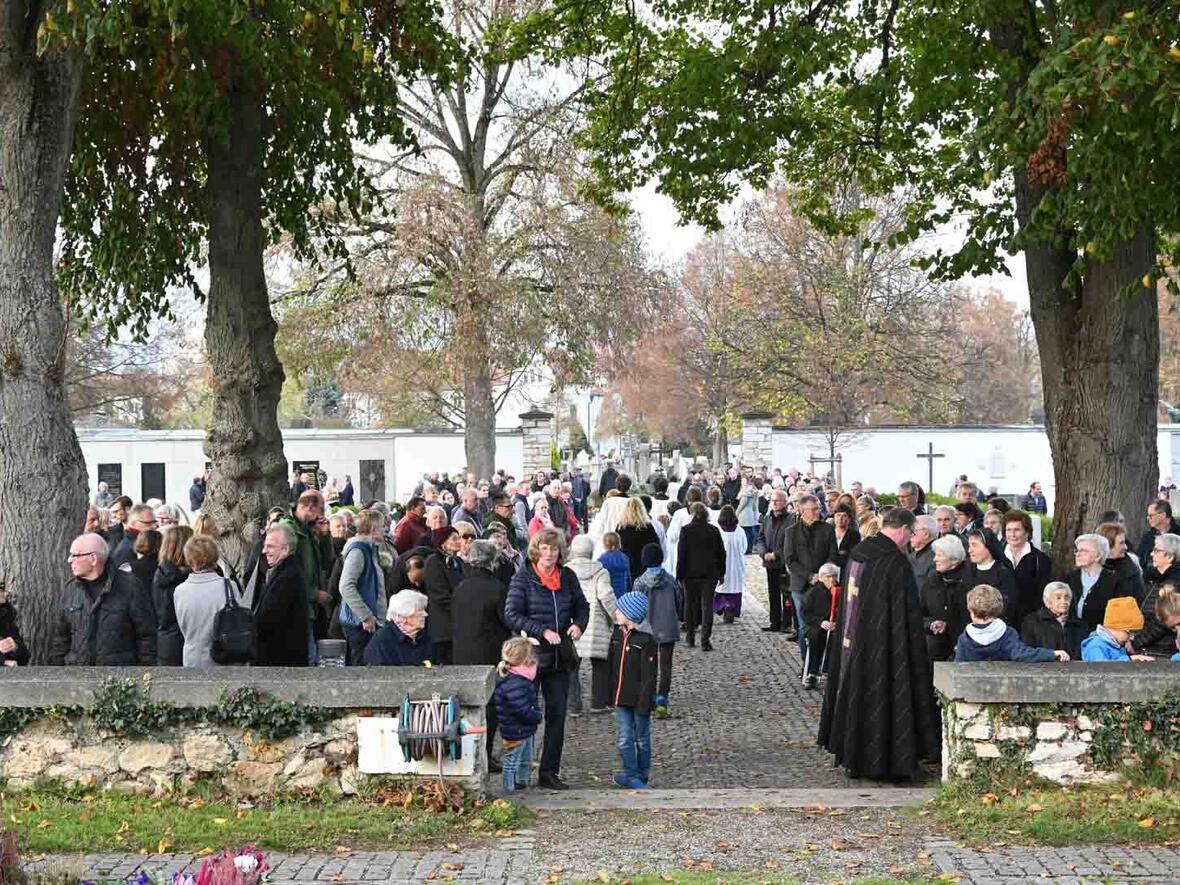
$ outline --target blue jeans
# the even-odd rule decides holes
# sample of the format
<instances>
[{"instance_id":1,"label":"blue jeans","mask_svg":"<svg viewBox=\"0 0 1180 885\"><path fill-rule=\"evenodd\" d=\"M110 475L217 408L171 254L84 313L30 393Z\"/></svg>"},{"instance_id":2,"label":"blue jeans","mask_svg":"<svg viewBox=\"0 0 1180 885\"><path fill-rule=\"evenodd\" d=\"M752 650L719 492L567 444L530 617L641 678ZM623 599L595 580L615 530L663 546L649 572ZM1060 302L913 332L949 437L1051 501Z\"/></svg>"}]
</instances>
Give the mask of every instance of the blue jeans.
<instances>
[{"instance_id":1,"label":"blue jeans","mask_svg":"<svg viewBox=\"0 0 1180 885\"><path fill-rule=\"evenodd\" d=\"M806 593L806 589L797 591L795 590L789 591L791 595L798 634L798 638L799 652L801 660L805 660L806 645L804 621L802 615L803 602Z\"/></svg>"},{"instance_id":2,"label":"blue jeans","mask_svg":"<svg viewBox=\"0 0 1180 885\"><path fill-rule=\"evenodd\" d=\"M753 554L755 544L761 539L761 524L756 524L753 526L742 527L747 537L747 550L748 554Z\"/></svg>"},{"instance_id":3,"label":"blue jeans","mask_svg":"<svg viewBox=\"0 0 1180 885\"><path fill-rule=\"evenodd\" d=\"M516 790L517 786L528 787L533 754L534 736L530 735L519 744L502 754L501 760L504 785L505 792L512 792Z\"/></svg>"},{"instance_id":4,"label":"blue jeans","mask_svg":"<svg viewBox=\"0 0 1180 885\"><path fill-rule=\"evenodd\" d=\"M617 740L622 765L625 775L631 778L637 778L645 783L649 780L651 757L650 715L636 713L634 708L616 707Z\"/></svg>"}]
</instances>

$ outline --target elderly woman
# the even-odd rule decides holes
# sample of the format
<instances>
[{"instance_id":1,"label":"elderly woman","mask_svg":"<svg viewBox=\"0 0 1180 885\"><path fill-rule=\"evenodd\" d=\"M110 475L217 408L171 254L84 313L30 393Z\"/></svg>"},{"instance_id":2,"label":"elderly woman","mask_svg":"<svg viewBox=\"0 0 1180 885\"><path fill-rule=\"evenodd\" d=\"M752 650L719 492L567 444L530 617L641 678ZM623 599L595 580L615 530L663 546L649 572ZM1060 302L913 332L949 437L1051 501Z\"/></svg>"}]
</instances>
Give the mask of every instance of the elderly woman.
<instances>
[{"instance_id":1,"label":"elderly woman","mask_svg":"<svg viewBox=\"0 0 1180 885\"><path fill-rule=\"evenodd\" d=\"M428 600L424 594L406 588L390 598L387 615L389 619L377 631L364 650L364 664L372 666L420 666L427 662L436 663L435 643L425 632Z\"/></svg>"},{"instance_id":2,"label":"elderly woman","mask_svg":"<svg viewBox=\"0 0 1180 885\"><path fill-rule=\"evenodd\" d=\"M567 565L577 576L584 595L589 603L589 617L585 631L575 645L582 660L589 660L591 672L591 689L590 714L607 712L609 701L609 673L608 664L609 646L616 606L616 598L607 569L593 557L594 543L588 535L579 535L570 543L570 558ZM576 710L580 705L580 685L576 672L571 678L572 705Z\"/></svg>"},{"instance_id":3,"label":"elderly woman","mask_svg":"<svg viewBox=\"0 0 1180 885\"><path fill-rule=\"evenodd\" d=\"M806 656L802 686L809 690L817 688L826 645L835 624L835 611L838 600L840 569L836 564L829 562L820 566L817 573L817 581L809 587L803 599L802 612L806 642Z\"/></svg>"},{"instance_id":4,"label":"elderly woman","mask_svg":"<svg viewBox=\"0 0 1180 885\"><path fill-rule=\"evenodd\" d=\"M1042 592L1043 604L1038 610L1026 615L1021 624L1021 641L1030 646L1068 652L1071 660L1081 660L1081 643L1090 633L1088 625L1074 614L1071 609L1073 594L1068 584L1058 581L1052 581L1047 584Z\"/></svg>"},{"instance_id":5,"label":"elderly woman","mask_svg":"<svg viewBox=\"0 0 1180 885\"><path fill-rule=\"evenodd\" d=\"M1165 533L1155 537L1150 556L1151 562L1146 568L1144 576L1146 591L1141 598L1141 609L1146 616L1153 616L1160 589L1167 584L1180 588L1180 535Z\"/></svg>"},{"instance_id":6,"label":"elderly woman","mask_svg":"<svg viewBox=\"0 0 1180 885\"><path fill-rule=\"evenodd\" d=\"M543 530L556 528L550 513L549 499L543 495L538 495L533 503L533 516L529 523L528 532L530 539Z\"/></svg>"},{"instance_id":7,"label":"elderly woman","mask_svg":"<svg viewBox=\"0 0 1180 885\"><path fill-rule=\"evenodd\" d=\"M238 588L217 572L218 547L211 537L195 535L184 545L184 559L190 573L188 578L176 588L173 595L177 624L183 640L182 663L183 667L209 667L215 665L210 653L213 638L214 619L230 597L238 603L240 595Z\"/></svg>"},{"instance_id":8,"label":"elderly woman","mask_svg":"<svg viewBox=\"0 0 1180 885\"><path fill-rule=\"evenodd\" d=\"M960 586L966 555L962 542L957 536L951 534L939 538L932 542L934 570L920 589L920 608L922 615L928 655L931 661L943 661L951 659L958 636L970 620L963 620L963 613L956 611L953 617L950 607L950 601Z\"/></svg>"},{"instance_id":9,"label":"elderly woman","mask_svg":"<svg viewBox=\"0 0 1180 885\"><path fill-rule=\"evenodd\" d=\"M1004 557L1013 569L1016 586L1013 626L1021 624L1027 616L1041 608L1042 596L1045 587L1054 577L1054 568L1051 558L1032 544L1032 523L1030 515L1020 510L1010 510L1003 514L1000 535L1005 542Z\"/></svg>"},{"instance_id":10,"label":"elderly woman","mask_svg":"<svg viewBox=\"0 0 1180 885\"><path fill-rule=\"evenodd\" d=\"M966 594L974 587L980 584L988 584L999 589L1004 600L1004 620L1010 624L1013 622L1017 599L1017 587L1014 573L1007 560L996 559L987 533L984 529L973 529L966 534L967 563L964 568L960 586L951 599L951 606L955 613L956 624L961 615L964 628L970 621L966 606Z\"/></svg>"},{"instance_id":11,"label":"elderly woman","mask_svg":"<svg viewBox=\"0 0 1180 885\"><path fill-rule=\"evenodd\" d=\"M1109 554L1109 544L1104 536L1096 534L1082 534L1075 539L1074 552L1076 568L1065 577L1072 592L1072 610L1075 616L1086 622L1090 631L1095 630L1103 621L1107 604L1110 599L1123 595L1118 580L1113 572L1102 567Z\"/></svg>"},{"instance_id":12,"label":"elderly woman","mask_svg":"<svg viewBox=\"0 0 1180 885\"><path fill-rule=\"evenodd\" d=\"M574 644L584 632L590 615L590 608L576 574L563 565L566 554L565 541L561 531L546 528L530 539L526 563L514 577L509 588L505 611L506 622L513 632L521 632L538 641L537 655L538 661L537 681L544 699L545 715L544 742L540 765L539 786L546 789L563 790L568 788L559 776L570 680L569 673L579 665Z\"/></svg>"},{"instance_id":13,"label":"elderly woman","mask_svg":"<svg viewBox=\"0 0 1180 885\"><path fill-rule=\"evenodd\" d=\"M1143 570L1133 557L1128 554L1126 527L1121 521L1102 522L1095 531L1108 541L1110 552L1103 566L1114 573L1119 582L1120 590L1119 595L1133 596L1144 606L1143 610L1146 615L1151 612L1146 602L1146 590Z\"/></svg>"}]
</instances>

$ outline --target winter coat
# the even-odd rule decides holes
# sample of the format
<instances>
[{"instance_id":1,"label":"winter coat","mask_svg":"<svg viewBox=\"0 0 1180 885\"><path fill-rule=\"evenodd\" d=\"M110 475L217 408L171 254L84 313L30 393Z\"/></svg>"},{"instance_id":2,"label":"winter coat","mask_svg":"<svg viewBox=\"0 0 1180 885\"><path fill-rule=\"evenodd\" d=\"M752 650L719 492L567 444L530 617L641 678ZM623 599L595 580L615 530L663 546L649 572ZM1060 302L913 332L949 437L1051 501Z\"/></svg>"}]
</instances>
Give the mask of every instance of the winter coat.
<instances>
[{"instance_id":1,"label":"winter coat","mask_svg":"<svg viewBox=\"0 0 1180 885\"><path fill-rule=\"evenodd\" d=\"M725 569L722 587L718 588L718 592L729 594L742 595L744 591L746 570L744 558L748 549L748 540L745 532L739 528L728 531L720 530L722 540L725 553Z\"/></svg>"},{"instance_id":2,"label":"winter coat","mask_svg":"<svg viewBox=\"0 0 1180 885\"><path fill-rule=\"evenodd\" d=\"M1141 607L1147 602L1147 588L1145 583L1146 577L1143 571L1130 555L1125 555L1117 559L1109 558L1103 563L1103 567L1113 572L1120 582L1120 595L1127 595L1132 596L1140 603ZM1151 604L1152 613L1154 610L1154 600ZM1148 571L1155 572L1150 567Z\"/></svg>"},{"instance_id":3,"label":"winter coat","mask_svg":"<svg viewBox=\"0 0 1180 885\"><path fill-rule=\"evenodd\" d=\"M1073 614L1071 609L1063 625L1049 609L1042 605L1040 609L1027 615L1021 623L1021 639L1027 646L1066 651L1072 660L1081 660L1081 644L1090 632L1088 625Z\"/></svg>"},{"instance_id":4,"label":"winter coat","mask_svg":"<svg viewBox=\"0 0 1180 885\"><path fill-rule=\"evenodd\" d=\"M299 566L303 577L309 617L314 617L318 604L318 594L321 589L326 587L334 562L330 538L311 534L306 524L293 517L285 517L279 521L288 527L297 537L297 549L288 559L294 559Z\"/></svg>"},{"instance_id":5,"label":"winter coat","mask_svg":"<svg viewBox=\"0 0 1180 885\"><path fill-rule=\"evenodd\" d=\"M190 501L190 513L194 513L202 508L206 495L206 490L204 485L200 483L194 483L190 488L188 493Z\"/></svg>"},{"instance_id":6,"label":"winter coat","mask_svg":"<svg viewBox=\"0 0 1180 885\"><path fill-rule=\"evenodd\" d=\"M817 574L820 567L837 556L834 527L820 520L810 525L800 520L790 527L784 538L785 560L789 576L789 589L793 592L805 591L811 583L811 576Z\"/></svg>"},{"instance_id":7,"label":"winter coat","mask_svg":"<svg viewBox=\"0 0 1180 885\"><path fill-rule=\"evenodd\" d=\"M184 638L178 625L173 592L189 577L190 572L187 567L164 563L159 565L152 581L152 596L157 619L157 662L159 666L182 666Z\"/></svg>"},{"instance_id":8,"label":"winter coat","mask_svg":"<svg viewBox=\"0 0 1180 885\"><path fill-rule=\"evenodd\" d=\"M650 543L660 544L660 537L652 525L649 523L639 527L633 526L619 526L617 530L620 539L622 552L627 556L630 576L630 582L629 589L643 572L642 555L643 548Z\"/></svg>"},{"instance_id":9,"label":"winter coat","mask_svg":"<svg viewBox=\"0 0 1180 885\"><path fill-rule=\"evenodd\" d=\"M51 664L97 666L156 665L156 626L151 616L151 609L140 582L128 571L113 569L109 564L97 581L101 588L92 603L81 581L73 576L67 584L58 607L49 660Z\"/></svg>"},{"instance_id":10,"label":"winter coat","mask_svg":"<svg viewBox=\"0 0 1180 885\"><path fill-rule=\"evenodd\" d=\"M393 621L387 621L376 631L366 647L362 658L366 666L422 666L426 661L437 662L436 646L433 639L423 630L412 640L403 633Z\"/></svg>"},{"instance_id":11,"label":"winter coat","mask_svg":"<svg viewBox=\"0 0 1180 885\"><path fill-rule=\"evenodd\" d=\"M759 491L752 483L747 483L739 490L736 511L739 526L743 528L752 527L759 524L760 517L758 505Z\"/></svg>"},{"instance_id":12,"label":"winter coat","mask_svg":"<svg viewBox=\"0 0 1180 885\"><path fill-rule=\"evenodd\" d=\"M1132 644L1137 653L1150 655L1154 657L1169 657L1177 651L1177 633L1175 629L1167 627L1152 614L1145 617L1145 626L1132 637Z\"/></svg>"},{"instance_id":13,"label":"winter coat","mask_svg":"<svg viewBox=\"0 0 1180 885\"><path fill-rule=\"evenodd\" d=\"M150 592L155 572L158 566L158 556L136 557L128 562L131 573L135 576L146 593L149 604L151 604L153 613L155 613L154 603L151 599Z\"/></svg>"},{"instance_id":14,"label":"winter coat","mask_svg":"<svg viewBox=\"0 0 1180 885\"><path fill-rule=\"evenodd\" d=\"M930 575L935 572L933 543L927 545L922 550L915 552L910 550L908 557L913 570L916 584L920 591L925 585Z\"/></svg>"},{"instance_id":15,"label":"winter coat","mask_svg":"<svg viewBox=\"0 0 1180 885\"><path fill-rule=\"evenodd\" d=\"M1082 661L1129 661L1130 657L1125 649L1115 641L1114 637L1100 625L1082 644Z\"/></svg>"},{"instance_id":16,"label":"winter coat","mask_svg":"<svg viewBox=\"0 0 1180 885\"><path fill-rule=\"evenodd\" d=\"M586 629L575 645L580 657L606 661L609 650L609 644L617 598L609 573L602 563L591 559L575 558L566 564L577 576L584 595L588 601L590 611Z\"/></svg>"},{"instance_id":17,"label":"winter coat","mask_svg":"<svg viewBox=\"0 0 1180 885\"><path fill-rule=\"evenodd\" d=\"M607 571L616 598L620 597L630 589L632 582L632 575L629 558L621 550L613 550L602 553L598 560Z\"/></svg>"},{"instance_id":18,"label":"winter coat","mask_svg":"<svg viewBox=\"0 0 1180 885\"><path fill-rule=\"evenodd\" d=\"M826 620L833 620L831 608L832 602L832 591L820 581L816 581L807 590L804 596L802 610L802 615L805 627L809 629L821 629L821 623Z\"/></svg>"},{"instance_id":19,"label":"winter coat","mask_svg":"<svg viewBox=\"0 0 1180 885\"><path fill-rule=\"evenodd\" d=\"M1143 581L1145 588L1144 594L1140 597L1140 607L1145 617L1154 618L1160 589L1167 584L1172 585L1179 594L1180 592L1180 563L1174 563L1163 575L1159 574L1154 567L1149 565L1143 577ZM1125 582L1120 585L1120 590L1126 590ZM1125 592L1119 595L1127 595Z\"/></svg>"},{"instance_id":20,"label":"winter coat","mask_svg":"<svg viewBox=\"0 0 1180 885\"><path fill-rule=\"evenodd\" d=\"M1156 538L1161 534L1149 527L1141 537L1138 545L1136 551L1140 563L1146 568L1151 562L1151 554ZM1173 518L1169 527L1166 533L1180 534L1180 522Z\"/></svg>"},{"instance_id":21,"label":"winter coat","mask_svg":"<svg viewBox=\"0 0 1180 885\"><path fill-rule=\"evenodd\" d=\"M1028 663L1047 662L1057 660L1052 650L1028 646L1022 642L1016 630L1008 626L999 618L985 625L970 624L956 641L955 662L998 661L1012 661Z\"/></svg>"},{"instance_id":22,"label":"winter coat","mask_svg":"<svg viewBox=\"0 0 1180 885\"><path fill-rule=\"evenodd\" d=\"M722 504L737 507L739 493L741 488L741 481L740 477L731 479L727 477L721 484L721 488Z\"/></svg>"},{"instance_id":23,"label":"winter coat","mask_svg":"<svg viewBox=\"0 0 1180 885\"><path fill-rule=\"evenodd\" d=\"M341 490L338 504L342 507L355 506L354 489L352 483L348 481Z\"/></svg>"},{"instance_id":24,"label":"winter coat","mask_svg":"<svg viewBox=\"0 0 1180 885\"><path fill-rule=\"evenodd\" d=\"M662 569L647 570L635 581L634 590L642 593L648 598L648 613L647 624L655 641L661 644L678 642L680 623L684 616L685 599L683 589L673 576Z\"/></svg>"},{"instance_id":25,"label":"winter coat","mask_svg":"<svg viewBox=\"0 0 1180 885\"><path fill-rule=\"evenodd\" d=\"M842 580L851 550L857 546L862 540L860 533L856 528L849 527L843 537L836 537L836 553L831 561L841 568L841 580Z\"/></svg>"},{"instance_id":26,"label":"winter coat","mask_svg":"<svg viewBox=\"0 0 1180 885\"><path fill-rule=\"evenodd\" d=\"M1091 630L1095 630L1103 622L1107 603L1121 594L1121 586L1115 574L1108 570L1101 570L1097 584L1093 586L1085 601L1080 620L1085 621ZM1077 615L1078 604L1082 597L1081 569L1075 569L1067 575L1065 581L1072 591L1071 614Z\"/></svg>"},{"instance_id":27,"label":"winter coat","mask_svg":"<svg viewBox=\"0 0 1180 885\"><path fill-rule=\"evenodd\" d=\"M544 639L545 630L553 630L564 638L570 626L576 624L583 633L590 617L590 608L576 574L568 567L561 567L559 589L552 592L542 584L532 562L526 562L511 582L505 607L505 618L510 630L523 633L540 641L536 649L539 671L554 670L558 665L557 648Z\"/></svg>"},{"instance_id":28,"label":"winter coat","mask_svg":"<svg viewBox=\"0 0 1180 885\"><path fill-rule=\"evenodd\" d=\"M399 555L411 549L422 535L429 530L426 524L425 518L415 513L410 513L405 516L402 521L398 523L393 535L393 543Z\"/></svg>"},{"instance_id":29,"label":"winter coat","mask_svg":"<svg viewBox=\"0 0 1180 885\"><path fill-rule=\"evenodd\" d=\"M254 613L255 627L257 635L255 665L260 666L309 666L309 648L308 593L303 570L294 553L267 570L264 587L256 589L255 594L258 598Z\"/></svg>"},{"instance_id":30,"label":"winter coat","mask_svg":"<svg viewBox=\"0 0 1180 885\"><path fill-rule=\"evenodd\" d=\"M681 581L694 580L720 582L726 575L726 554L719 529L709 523L692 521L682 529L678 546L678 560L676 570L676 578Z\"/></svg>"},{"instance_id":31,"label":"winter coat","mask_svg":"<svg viewBox=\"0 0 1180 885\"><path fill-rule=\"evenodd\" d=\"M781 573L786 571L786 536L789 529L794 525L796 519L795 514L785 511L778 516L770 509L762 520L762 532L766 553L776 553L776 560L769 562L763 561L764 565L767 570Z\"/></svg>"},{"instance_id":32,"label":"winter coat","mask_svg":"<svg viewBox=\"0 0 1180 885\"><path fill-rule=\"evenodd\" d=\"M173 597L177 622L183 641L182 664L186 667L209 667L214 665L210 652L213 639L214 618L225 605L225 579L214 571L194 573L175 589ZM235 586L231 585L234 601L240 602L240 593Z\"/></svg>"},{"instance_id":33,"label":"winter coat","mask_svg":"<svg viewBox=\"0 0 1180 885\"><path fill-rule=\"evenodd\" d=\"M604 499L608 491L614 489L619 475L617 471L612 467L608 467L601 475L598 489L599 499Z\"/></svg>"},{"instance_id":34,"label":"winter coat","mask_svg":"<svg viewBox=\"0 0 1180 885\"><path fill-rule=\"evenodd\" d=\"M377 542L369 539L355 537L348 540L342 551L338 589L340 598L339 618L342 625L359 626L369 617L375 618L379 623L385 620L387 593L385 585L385 574L381 566Z\"/></svg>"},{"instance_id":35,"label":"winter coat","mask_svg":"<svg viewBox=\"0 0 1180 885\"><path fill-rule=\"evenodd\" d=\"M481 568L470 567L455 589L452 602L453 638L453 664L497 664L501 658L502 645L510 634L504 619L504 607L508 589L494 573Z\"/></svg>"},{"instance_id":36,"label":"winter coat","mask_svg":"<svg viewBox=\"0 0 1180 885\"><path fill-rule=\"evenodd\" d=\"M611 635L609 665L612 705L632 709L636 714L647 715L652 709L658 671L658 644L651 634L638 629L629 629L616 625Z\"/></svg>"},{"instance_id":37,"label":"winter coat","mask_svg":"<svg viewBox=\"0 0 1180 885\"><path fill-rule=\"evenodd\" d=\"M1055 571L1051 558L1030 543L1029 550L1014 567L1008 557L1008 548L1005 548L1004 560L1013 570L1016 587L1016 596L1013 609L1014 613L1013 623L1022 624L1025 618L1042 607L1044 588L1054 579Z\"/></svg>"},{"instance_id":38,"label":"winter coat","mask_svg":"<svg viewBox=\"0 0 1180 885\"><path fill-rule=\"evenodd\" d=\"M535 682L518 673L510 673L498 680L494 696L499 730L503 739L520 741L534 735L543 715L536 703L537 691Z\"/></svg>"},{"instance_id":39,"label":"winter coat","mask_svg":"<svg viewBox=\"0 0 1180 885\"><path fill-rule=\"evenodd\" d=\"M961 611L956 607L953 613L950 607L951 599L958 592L964 567L961 563L947 572L934 571L920 590L920 606L928 656L933 661L944 661L950 659L957 639L966 625L965 604ZM942 620L947 626L942 634L931 633L931 623Z\"/></svg>"},{"instance_id":40,"label":"winter coat","mask_svg":"<svg viewBox=\"0 0 1180 885\"><path fill-rule=\"evenodd\" d=\"M453 627L453 598L455 589L464 578L463 564L457 555L449 555L440 551L429 556L425 561L423 576L424 592L429 601L427 611L428 615L426 631L435 643L452 641Z\"/></svg>"},{"instance_id":41,"label":"winter coat","mask_svg":"<svg viewBox=\"0 0 1180 885\"><path fill-rule=\"evenodd\" d=\"M20 634L16 609L10 602L0 603L0 639L9 638L14 640L16 647L12 652L6 653L0 652L0 662L14 660L18 666L23 666L28 664L30 657L28 649Z\"/></svg>"}]
</instances>

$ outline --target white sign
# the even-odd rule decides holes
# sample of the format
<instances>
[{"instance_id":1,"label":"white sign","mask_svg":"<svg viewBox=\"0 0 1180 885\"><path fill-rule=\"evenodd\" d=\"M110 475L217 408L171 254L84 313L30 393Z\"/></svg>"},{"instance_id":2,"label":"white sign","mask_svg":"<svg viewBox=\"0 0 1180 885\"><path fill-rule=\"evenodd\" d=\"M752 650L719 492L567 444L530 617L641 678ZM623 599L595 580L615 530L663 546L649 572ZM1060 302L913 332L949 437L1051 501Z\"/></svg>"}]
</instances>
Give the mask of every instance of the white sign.
<instances>
[{"instance_id":1,"label":"white sign","mask_svg":"<svg viewBox=\"0 0 1180 885\"><path fill-rule=\"evenodd\" d=\"M409 774L430 775L439 773L438 759L430 756L419 762L414 761L406 762L398 738L399 717L357 717L358 767L363 774ZM462 754L458 761L451 760L449 754L445 755L442 770L444 776L458 777L475 774L475 754L481 751L480 745L484 735L465 735L461 738Z\"/></svg>"}]
</instances>

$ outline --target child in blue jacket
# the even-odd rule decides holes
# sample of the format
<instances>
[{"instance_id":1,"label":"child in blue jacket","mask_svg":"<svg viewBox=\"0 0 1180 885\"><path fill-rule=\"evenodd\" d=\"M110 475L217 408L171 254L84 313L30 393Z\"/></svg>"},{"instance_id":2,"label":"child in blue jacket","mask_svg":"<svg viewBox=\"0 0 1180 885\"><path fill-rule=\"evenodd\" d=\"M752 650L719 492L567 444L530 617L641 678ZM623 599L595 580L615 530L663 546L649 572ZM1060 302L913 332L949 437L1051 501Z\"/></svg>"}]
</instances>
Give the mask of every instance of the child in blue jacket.
<instances>
[{"instance_id":1,"label":"child in blue jacket","mask_svg":"<svg viewBox=\"0 0 1180 885\"><path fill-rule=\"evenodd\" d=\"M611 584L617 600L631 589L630 561L627 555L621 551L621 541L619 535L614 532L606 532L601 539L604 552L597 558L610 575Z\"/></svg>"},{"instance_id":2,"label":"child in blue jacket","mask_svg":"<svg viewBox=\"0 0 1180 885\"><path fill-rule=\"evenodd\" d=\"M514 792L517 788L527 789L532 764L534 736L543 716L536 702L537 689L534 681L537 673L537 660L531 643L523 637L514 637L503 643L502 658L497 668L500 678L495 689L495 704L499 730L503 741L502 767L505 792Z\"/></svg>"},{"instance_id":3,"label":"child in blue jacket","mask_svg":"<svg viewBox=\"0 0 1180 885\"><path fill-rule=\"evenodd\" d=\"M1116 597L1109 600L1105 609L1103 622L1082 644L1082 660L1087 661L1152 661L1150 656L1129 654L1126 648L1132 632L1140 630L1144 627L1145 619L1135 597Z\"/></svg>"},{"instance_id":4,"label":"child in blue jacket","mask_svg":"<svg viewBox=\"0 0 1180 885\"><path fill-rule=\"evenodd\" d=\"M1032 647L1024 644L1015 629L1007 625L999 616L1005 609L1003 596L995 586L981 584L971 589L967 595L967 606L972 622L961 634L956 644L955 662L993 661L1048 662L1056 660L1069 661L1068 652Z\"/></svg>"}]
</instances>

